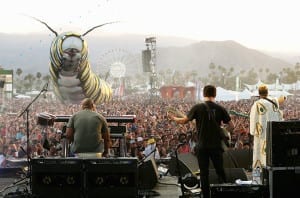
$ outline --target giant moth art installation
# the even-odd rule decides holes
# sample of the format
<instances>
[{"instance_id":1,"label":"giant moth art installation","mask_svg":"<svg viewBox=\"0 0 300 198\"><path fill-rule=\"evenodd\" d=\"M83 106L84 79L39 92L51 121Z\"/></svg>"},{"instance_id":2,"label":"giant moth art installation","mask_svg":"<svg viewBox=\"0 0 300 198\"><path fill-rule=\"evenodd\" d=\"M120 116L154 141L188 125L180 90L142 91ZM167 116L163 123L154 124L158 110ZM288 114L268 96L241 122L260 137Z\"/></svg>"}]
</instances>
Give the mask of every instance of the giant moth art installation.
<instances>
[{"instance_id":1,"label":"giant moth art installation","mask_svg":"<svg viewBox=\"0 0 300 198\"><path fill-rule=\"evenodd\" d=\"M82 38L96 28L116 22L105 23L94 27L90 29L83 34L79 34L74 32L67 32L59 34L50 27L44 22L36 18L32 17L46 26L49 30L55 34L55 38L52 42L50 49L50 75L53 86L54 92L59 99L64 103L69 103L78 104L84 98L88 97L94 100L95 104L98 104L110 101L112 97L112 90L109 84L92 71L91 68L88 57L88 49L87 42Z\"/></svg>"}]
</instances>

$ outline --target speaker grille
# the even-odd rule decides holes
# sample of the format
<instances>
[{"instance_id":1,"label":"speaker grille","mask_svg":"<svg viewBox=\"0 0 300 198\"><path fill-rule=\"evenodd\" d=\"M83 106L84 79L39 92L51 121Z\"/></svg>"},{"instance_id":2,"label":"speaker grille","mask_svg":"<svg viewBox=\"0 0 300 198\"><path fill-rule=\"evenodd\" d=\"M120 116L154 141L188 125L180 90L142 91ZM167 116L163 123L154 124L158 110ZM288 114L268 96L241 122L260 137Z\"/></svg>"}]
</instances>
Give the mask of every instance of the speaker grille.
<instances>
[{"instance_id":1,"label":"speaker grille","mask_svg":"<svg viewBox=\"0 0 300 198\"><path fill-rule=\"evenodd\" d=\"M291 166L300 166L300 143L299 145L300 139L300 121L296 121L274 121L268 122L267 127L267 165L270 166L280 167Z\"/></svg>"}]
</instances>

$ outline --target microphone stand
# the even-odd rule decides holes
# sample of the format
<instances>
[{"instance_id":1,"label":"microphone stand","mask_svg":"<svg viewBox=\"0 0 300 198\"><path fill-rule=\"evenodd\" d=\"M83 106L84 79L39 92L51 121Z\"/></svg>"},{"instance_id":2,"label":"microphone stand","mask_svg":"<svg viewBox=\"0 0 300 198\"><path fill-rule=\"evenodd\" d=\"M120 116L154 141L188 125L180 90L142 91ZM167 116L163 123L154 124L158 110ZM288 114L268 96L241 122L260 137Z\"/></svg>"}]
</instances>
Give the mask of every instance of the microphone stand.
<instances>
[{"instance_id":1,"label":"microphone stand","mask_svg":"<svg viewBox=\"0 0 300 198\"><path fill-rule=\"evenodd\" d=\"M157 147L156 144L154 148L148 155L145 156L138 162L138 166L144 164L146 159L151 155L157 151ZM155 153L153 157L155 158Z\"/></svg>"},{"instance_id":2,"label":"microphone stand","mask_svg":"<svg viewBox=\"0 0 300 198\"><path fill-rule=\"evenodd\" d=\"M27 158L28 170L30 181L29 180L30 186L30 190L31 188L31 180L30 175L31 171L30 162L31 159L29 151L30 151L29 148L29 109L32 104L39 98L42 93L46 92L48 87L48 83L47 82L39 93L27 106L18 116L18 118L22 116L25 112L26 114L26 136L27 138L26 142L27 148L26 147Z\"/></svg>"}]
</instances>

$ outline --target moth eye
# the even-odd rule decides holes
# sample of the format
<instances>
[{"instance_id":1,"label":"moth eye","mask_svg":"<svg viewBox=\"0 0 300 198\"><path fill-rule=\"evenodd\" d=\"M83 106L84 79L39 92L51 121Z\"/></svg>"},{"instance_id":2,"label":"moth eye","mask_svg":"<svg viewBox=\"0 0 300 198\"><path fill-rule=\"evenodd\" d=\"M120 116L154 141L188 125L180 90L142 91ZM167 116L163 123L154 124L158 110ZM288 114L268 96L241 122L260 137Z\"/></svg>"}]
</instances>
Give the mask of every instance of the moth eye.
<instances>
[{"instance_id":1,"label":"moth eye","mask_svg":"<svg viewBox=\"0 0 300 198\"><path fill-rule=\"evenodd\" d=\"M62 46L62 50L64 51L70 49L75 49L79 52L82 51L83 45L82 40L79 38L74 36L70 36L66 38L63 41Z\"/></svg>"}]
</instances>

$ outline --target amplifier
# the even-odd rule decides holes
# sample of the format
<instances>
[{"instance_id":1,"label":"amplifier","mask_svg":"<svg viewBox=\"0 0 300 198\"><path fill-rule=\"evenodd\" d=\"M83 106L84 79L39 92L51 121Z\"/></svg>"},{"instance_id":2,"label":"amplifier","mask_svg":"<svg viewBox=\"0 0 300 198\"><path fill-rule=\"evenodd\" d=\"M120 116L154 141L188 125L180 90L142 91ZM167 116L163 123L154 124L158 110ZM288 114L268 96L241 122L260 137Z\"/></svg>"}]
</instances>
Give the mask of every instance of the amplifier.
<instances>
[{"instance_id":1,"label":"amplifier","mask_svg":"<svg viewBox=\"0 0 300 198\"><path fill-rule=\"evenodd\" d=\"M100 196L107 197L120 197L133 198L138 195L138 176L137 172L138 168L138 158L109 158L107 159L95 159L85 160L85 175L86 183L87 197L91 198L95 198Z\"/></svg>"},{"instance_id":2,"label":"amplifier","mask_svg":"<svg viewBox=\"0 0 300 198\"><path fill-rule=\"evenodd\" d=\"M267 156L266 160L267 166L272 166L277 167L300 166L300 143L299 145L300 139L300 120L291 120L289 121L269 121L267 124Z\"/></svg>"},{"instance_id":3,"label":"amplifier","mask_svg":"<svg viewBox=\"0 0 300 198\"><path fill-rule=\"evenodd\" d=\"M276 198L289 197L289 196L298 194L299 190L300 178L300 167L268 167L266 168L267 172L267 175L270 194L270 198Z\"/></svg>"},{"instance_id":4,"label":"amplifier","mask_svg":"<svg viewBox=\"0 0 300 198\"><path fill-rule=\"evenodd\" d=\"M50 198L62 198L66 197L79 198L84 196L84 191L83 187L84 175L82 171L82 161L79 159L53 159L55 158L47 159L43 159L37 158L31 160L31 165L32 175L31 173L32 181L32 194L37 197Z\"/></svg>"}]
</instances>

